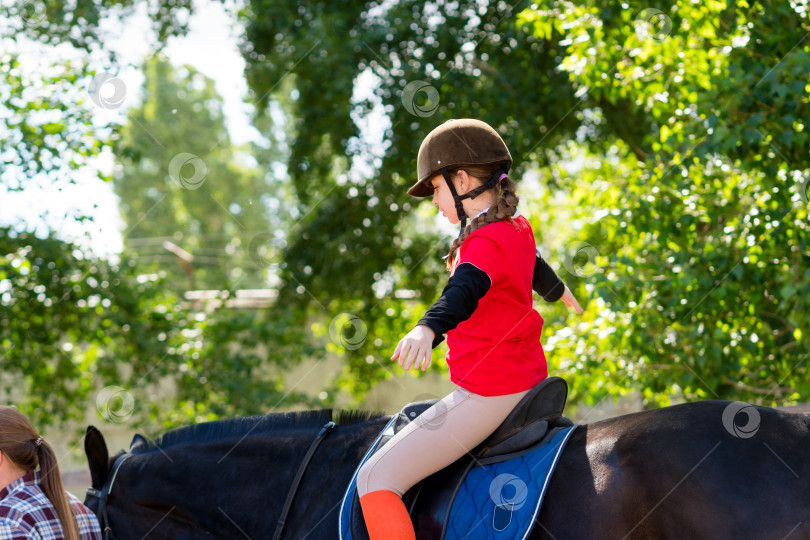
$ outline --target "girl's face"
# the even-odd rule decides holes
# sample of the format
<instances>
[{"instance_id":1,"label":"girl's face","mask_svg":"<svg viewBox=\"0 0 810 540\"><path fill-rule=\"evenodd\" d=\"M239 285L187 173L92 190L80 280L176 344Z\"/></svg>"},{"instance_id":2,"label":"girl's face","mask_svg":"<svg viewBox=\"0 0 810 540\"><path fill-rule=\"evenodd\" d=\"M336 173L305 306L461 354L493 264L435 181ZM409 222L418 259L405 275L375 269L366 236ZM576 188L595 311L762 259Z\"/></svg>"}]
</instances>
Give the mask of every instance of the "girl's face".
<instances>
[{"instance_id":1,"label":"girl's face","mask_svg":"<svg viewBox=\"0 0 810 540\"><path fill-rule=\"evenodd\" d=\"M451 192L442 174L436 174L428 183L434 190L432 203L437 206L442 215L448 219L450 223L454 225L460 222ZM463 199L462 205L467 216L472 216L495 203L494 195L490 190L480 195L475 199ZM461 195L481 185L481 181L469 175L462 169L450 175L457 193Z\"/></svg>"},{"instance_id":2,"label":"girl's face","mask_svg":"<svg viewBox=\"0 0 810 540\"><path fill-rule=\"evenodd\" d=\"M450 223L454 225L460 222L457 213L452 195L448 186L442 175L438 174L431 179L428 183L434 189L432 203L437 206L442 215L448 219Z\"/></svg>"}]
</instances>

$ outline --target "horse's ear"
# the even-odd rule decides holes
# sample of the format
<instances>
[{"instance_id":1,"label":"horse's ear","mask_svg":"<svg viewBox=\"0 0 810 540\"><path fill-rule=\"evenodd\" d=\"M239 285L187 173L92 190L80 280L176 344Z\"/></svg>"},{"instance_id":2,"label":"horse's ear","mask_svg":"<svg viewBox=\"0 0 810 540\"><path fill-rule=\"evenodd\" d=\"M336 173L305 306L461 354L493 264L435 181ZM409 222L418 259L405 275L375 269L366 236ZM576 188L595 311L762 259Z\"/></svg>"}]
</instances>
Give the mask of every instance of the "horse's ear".
<instances>
[{"instance_id":1,"label":"horse's ear","mask_svg":"<svg viewBox=\"0 0 810 540\"><path fill-rule=\"evenodd\" d=\"M145 448L148 444L148 442L146 438L140 434L135 433L132 441L130 445L130 452L133 452L143 447Z\"/></svg>"},{"instance_id":2,"label":"horse's ear","mask_svg":"<svg viewBox=\"0 0 810 540\"><path fill-rule=\"evenodd\" d=\"M92 486L97 489L101 489L105 484L109 471L109 456L106 443L102 435L98 429L91 425L87 427L84 444L91 476Z\"/></svg>"}]
</instances>

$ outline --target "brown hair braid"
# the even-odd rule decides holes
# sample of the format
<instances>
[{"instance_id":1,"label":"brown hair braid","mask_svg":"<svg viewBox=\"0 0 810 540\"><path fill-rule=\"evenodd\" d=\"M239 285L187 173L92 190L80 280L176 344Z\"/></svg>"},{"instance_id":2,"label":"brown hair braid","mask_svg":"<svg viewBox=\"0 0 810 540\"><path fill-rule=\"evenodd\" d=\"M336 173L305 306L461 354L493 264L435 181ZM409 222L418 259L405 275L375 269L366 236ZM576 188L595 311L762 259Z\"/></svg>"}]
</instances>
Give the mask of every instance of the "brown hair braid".
<instances>
[{"instance_id":1,"label":"brown hair braid","mask_svg":"<svg viewBox=\"0 0 810 540\"><path fill-rule=\"evenodd\" d=\"M55 454L51 446L43 439L40 445L35 444L39 435L30 422L20 411L10 406L0 405L0 452L16 466L28 473L40 468L40 487L55 509L62 527L63 536L67 540L80 540L78 526L63 485Z\"/></svg>"},{"instance_id":2,"label":"brown hair braid","mask_svg":"<svg viewBox=\"0 0 810 540\"><path fill-rule=\"evenodd\" d=\"M451 269L456 252L471 233L488 224L500 221L508 221L514 225L513 217L516 212L519 199L516 190L516 184L508 177L500 181L492 189L496 196L496 204L492 206L484 213L471 220L462 233L452 244L446 260L447 270ZM472 176L479 179L485 184L499 168L501 164L492 164L494 165L462 167L451 173L451 178L457 171L462 169Z\"/></svg>"}]
</instances>

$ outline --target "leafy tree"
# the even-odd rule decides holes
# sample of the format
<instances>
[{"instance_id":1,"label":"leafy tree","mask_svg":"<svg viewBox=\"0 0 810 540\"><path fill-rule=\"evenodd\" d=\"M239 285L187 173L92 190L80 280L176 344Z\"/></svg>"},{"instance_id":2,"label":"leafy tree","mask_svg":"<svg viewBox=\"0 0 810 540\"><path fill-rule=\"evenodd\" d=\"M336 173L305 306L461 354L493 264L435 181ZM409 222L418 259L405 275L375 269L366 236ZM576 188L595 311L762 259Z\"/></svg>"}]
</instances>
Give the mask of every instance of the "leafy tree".
<instances>
[{"instance_id":1,"label":"leafy tree","mask_svg":"<svg viewBox=\"0 0 810 540\"><path fill-rule=\"evenodd\" d=\"M579 298L590 298L585 314L577 317L560 307L543 306L545 346L552 364L572 382L574 400L590 402L638 389L650 406L673 399L716 397L771 402L796 400L807 393L807 304L808 71L807 16L801 5L783 1L720 3L630 3L542 1L530 7L510 2L433 4L405 0L387 5L355 1L335 4L253 0L244 8L246 73L257 107L256 124L270 134L267 109L280 102L288 118L290 201L281 205L293 224L249 242L278 266L284 285L269 322L278 322L269 335L301 345L332 335L331 349L347 358L342 384L359 398L375 382L389 375L385 362L394 344L434 299L446 277L440 260L449 241L426 224L432 215L426 205L416 205L403 192L413 181L418 143L434 126L451 117L479 117L501 130L516 159L514 176L524 176L521 193L543 251ZM218 387L198 384L216 367L240 369L241 358L217 362L228 349L207 341L184 348L201 356L186 358L187 400L177 410L187 417L229 394L241 396L229 376L215 379ZM49 24L25 31L57 42L71 32L77 43L98 43L94 20L66 14L92 8L80 1L48 15ZM156 25L182 32L186 3L156 4ZM255 324L239 317L230 322L183 320L187 333L232 328L237 336ZM372 82L373 97L356 98L360 80ZM367 146L375 131L381 132L381 152ZM17 242L4 252L24 250ZM99 2L99 14L113 4ZM279 352L295 359L295 349Z\"/></svg>"},{"instance_id":2,"label":"leafy tree","mask_svg":"<svg viewBox=\"0 0 810 540\"><path fill-rule=\"evenodd\" d=\"M52 62L34 69L20 64L20 50L27 40L49 45L71 45L77 49L97 53L104 49L98 24L104 17L120 15L131 12L138 0L79 0L67 3L57 0L0 0L4 23L0 28L0 40L3 44L0 59L0 116L3 120L0 129L0 185L7 190L32 189L35 178L45 178L49 181L73 183L75 172L91 163L107 143L110 132L93 124L92 115L97 104L98 86L106 80L107 72L98 62L91 66L88 56L65 62ZM182 35L186 30L185 22L192 9L192 3L185 0L159 0L145 3L160 43L175 35ZM106 55L110 71L116 64L114 56ZM101 180L109 179L99 172Z\"/></svg>"},{"instance_id":3,"label":"leafy tree","mask_svg":"<svg viewBox=\"0 0 810 540\"><path fill-rule=\"evenodd\" d=\"M154 280L134 278L129 260L115 266L88 255L76 247L52 237L40 238L5 227L0 230L0 343L2 347L4 393L12 396L37 424L46 425L69 418L83 418L88 402L98 390L96 381L114 381L123 386L125 374L152 382L157 375L166 374L171 362L154 362L165 354L165 341L172 335L177 336L175 298L154 296Z\"/></svg>"},{"instance_id":4,"label":"leafy tree","mask_svg":"<svg viewBox=\"0 0 810 540\"><path fill-rule=\"evenodd\" d=\"M478 117L500 129L517 159L516 175L536 167L550 189L530 203L541 242L567 264L566 280L578 296L597 296L582 320L558 311L547 326L550 355L574 385L574 398L591 402L638 388L649 405L679 398L721 397L769 402L795 399L807 392L806 341L799 330L807 319L806 226L806 150L808 46L801 38L808 31L806 17L787 1L725 4L639 4L546 2L525 10L519 4L462 2L444 5L407 1L381 6L356 1L338 6L255 0L245 9L247 76L255 94L266 98L280 78L295 76L297 99L290 110L299 127L288 166L301 203L310 210L298 239L285 252L288 286L339 299L335 311L351 306L363 316L375 337L389 348L413 319L399 315L406 303L388 294L394 322L379 314L373 291L383 275L421 293L426 306L443 278L435 262L444 247L417 226L404 191L412 183L418 144L428 131L449 117ZM385 157L372 161L373 175L343 184L332 174L336 155L358 155L351 145L364 134L352 117L372 108L376 100L392 126L384 130ZM351 372L368 383L386 375L380 365L363 366L363 352L379 352L371 347L358 350L351 359ZM351 101L355 80L369 74L376 76L375 97L366 104ZM583 255L590 256L592 271L581 270ZM558 189L570 200L556 203ZM373 225L368 231L357 226L363 220Z\"/></svg>"},{"instance_id":5,"label":"leafy tree","mask_svg":"<svg viewBox=\"0 0 810 540\"><path fill-rule=\"evenodd\" d=\"M599 380L609 376L629 388L641 388L648 402L666 403L670 397L746 399L768 403L795 400L807 395L807 341L801 330L808 323L807 220L808 156L805 126L810 118L806 76L810 52L803 40L808 28L806 18L787 3L678 4L623 10L598 2L577 4L550 2L524 14L523 19L538 35L567 47L561 66L588 96L610 101L632 96L637 110L652 120L650 130L640 139L615 141L609 154L588 155L569 146L559 153L561 159L572 160L577 153L586 165L573 176L559 169L557 177L568 189L580 212L573 216L587 223L580 234L601 254L594 261L602 267L593 274L595 290L609 310L579 326L586 339L564 340L556 350L569 358L589 395L623 392ZM604 140L600 118L590 136ZM604 336L606 326L616 330Z\"/></svg>"},{"instance_id":6,"label":"leafy tree","mask_svg":"<svg viewBox=\"0 0 810 540\"><path fill-rule=\"evenodd\" d=\"M169 426L239 414L260 414L270 408L304 403L313 406L320 401L300 391L284 389L285 370L296 364L298 358L318 356L319 351L303 339L302 332L290 323L288 315L265 311L235 311L222 305L203 312L193 306L185 308L160 274L145 274L135 260L125 256L117 265L98 258L51 235L44 239L6 227L0 228L0 345L2 364L1 388L38 426L53 425L72 419L83 419L89 405L109 422L128 422L144 427ZM173 381L170 389L165 385L167 377Z\"/></svg>"},{"instance_id":7,"label":"leafy tree","mask_svg":"<svg viewBox=\"0 0 810 540\"><path fill-rule=\"evenodd\" d=\"M92 106L88 95L77 90L78 80L93 77L94 72L83 63L54 64L41 71L32 71L21 64L18 51L13 46L0 52L0 119L0 188L5 191L18 191L35 187L37 179L48 178L51 182L73 183L72 174L98 156L104 145L101 131L92 124ZM97 173L101 180L105 179L103 173Z\"/></svg>"},{"instance_id":8,"label":"leafy tree","mask_svg":"<svg viewBox=\"0 0 810 540\"><path fill-rule=\"evenodd\" d=\"M123 17L131 13L140 4L145 7L158 41L163 44L170 36L183 35L187 30L187 21L193 10L193 2L189 0L159 0L144 2L137 0L76 0L72 2L64 2L60 0L39 0L35 2L24 0L1 0L0 5L6 13L8 23L7 28L13 32L20 32L42 43L57 45L67 43L78 49L89 51L95 51L103 47L104 34L100 30L99 26L104 17Z\"/></svg>"},{"instance_id":9,"label":"leafy tree","mask_svg":"<svg viewBox=\"0 0 810 540\"><path fill-rule=\"evenodd\" d=\"M51 233L44 239L11 227L0 228L0 351L3 391L41 426L82 418L90 405L111 422L133 422L144 427L167 426L240 414L258 414L274 407L321 404L321 400L285 386L285 372L302 358L317 358L324 348L308 343L301 326L290 321L297 311L233 310L222 306L199 313L199 306L182 307L182 294L188 287L187 277L175 269L177 262L149 266L129 242L120 262L105 261ZM194 272L198 284L225 289L223 301L238 288L266 286L266 268L279 265L273 229L288 219L288 212L271 196L266 165L280 157L277 147L232 149L222 122L221 105L210 81L188 70L178 80L164 59L150 61L148 101L131 113L137 122L112 133L123 162L115 179L130 234L162 234L192 250L199 244L211 249L213 233L221 250L233 249L225 263ZM18 107L19 124L10 124L7 156L27 165L25 146L15 131L17 125L43 155L40 168L3 176L4 184L11 189L30 189L21 179L41 172L55 181L88 162L74 158L61 163L53 156L68 159L72 147L89 159L109 142L93 127L89 105L67 101L59 106L70 114L60 123L52 123L48 142L27 126L36 124L24 111L43 109L54 119L57 106L45 101ZM190 185L181 166L173 181L167 171L171 156L170 144L205 158L207 187ZM65 88L64 95L92 99L78 76L53 79ZM25 102L27 81L13 65L8 79L19 99L11 99L10 107ZM162 191L173 210L159 218L145 206L154 191ZM166 146L161 147L144 129L160 135ZM159 110L178 111L179 123ZM270 117L257 119L257 125L269 126ZM250 153L263 162L261 166L252 165ZM172 234L180 230L191 245ZM175 381L167 395L166 377ZM224 216L238 224L229 229Z\"/></svg>"},{"instance_id":10,"label":"leafy tree","mask_svg":"<svg viewBox=\"0 0 810 540\"><path fill-rule=\"evenodd\" d=\"M125 250L132 255L138 254L142 262L155 262L167 275L167 279L177 290L203 288L261 288L266 285L266 258L250 253L251 243L259 234L268 232L270 224L268 217L273 179L265 164L256 164L250 148L236 149L232 145L224 123L223 103L215 91L213 81L189 67L176 68L159 55L150 59L143 68L146 75L142 104L129 111L127 124L122 127L115 151L121 165L113 180L126 226ZM263 152L265 159L281 158L277 146Z\"/></svg>"}]
</instances>

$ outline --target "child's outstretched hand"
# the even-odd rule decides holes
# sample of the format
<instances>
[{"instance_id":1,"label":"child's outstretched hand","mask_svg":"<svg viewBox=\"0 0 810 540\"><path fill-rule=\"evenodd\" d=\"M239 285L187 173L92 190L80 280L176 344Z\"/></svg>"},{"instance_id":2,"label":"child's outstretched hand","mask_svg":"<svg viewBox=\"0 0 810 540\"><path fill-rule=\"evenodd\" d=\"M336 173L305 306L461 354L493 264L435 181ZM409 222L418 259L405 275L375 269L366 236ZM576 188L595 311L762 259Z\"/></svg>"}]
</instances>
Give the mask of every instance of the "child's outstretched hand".
<instances>
[{"instance_id":1,"label":"child's outstretched hand","mask_svg":"<svg viewBox=\"0 0 810 540\"><path fill-rule=\"evenodd\" d=\"M419 369L420 364L423 372L429 367L431 360L432 344L435 337L434 331L425 325L418 325L402 338L399 342L390 360L399 359L399 365L404 367L407 372L410 368L413 361L413 369Z\"/></svg>"},{"instance_id":2,"label":"child's outstretched hand","mask_svg":"<svg viewBox=\"0 0 810 540\"><path fill-rule=\"evenodd\" d=\"M567 286L566 286L563 294L560 299L567 305L575 309L576 313L581 314L583 310Z\"/></svg>"}]
</instances>

